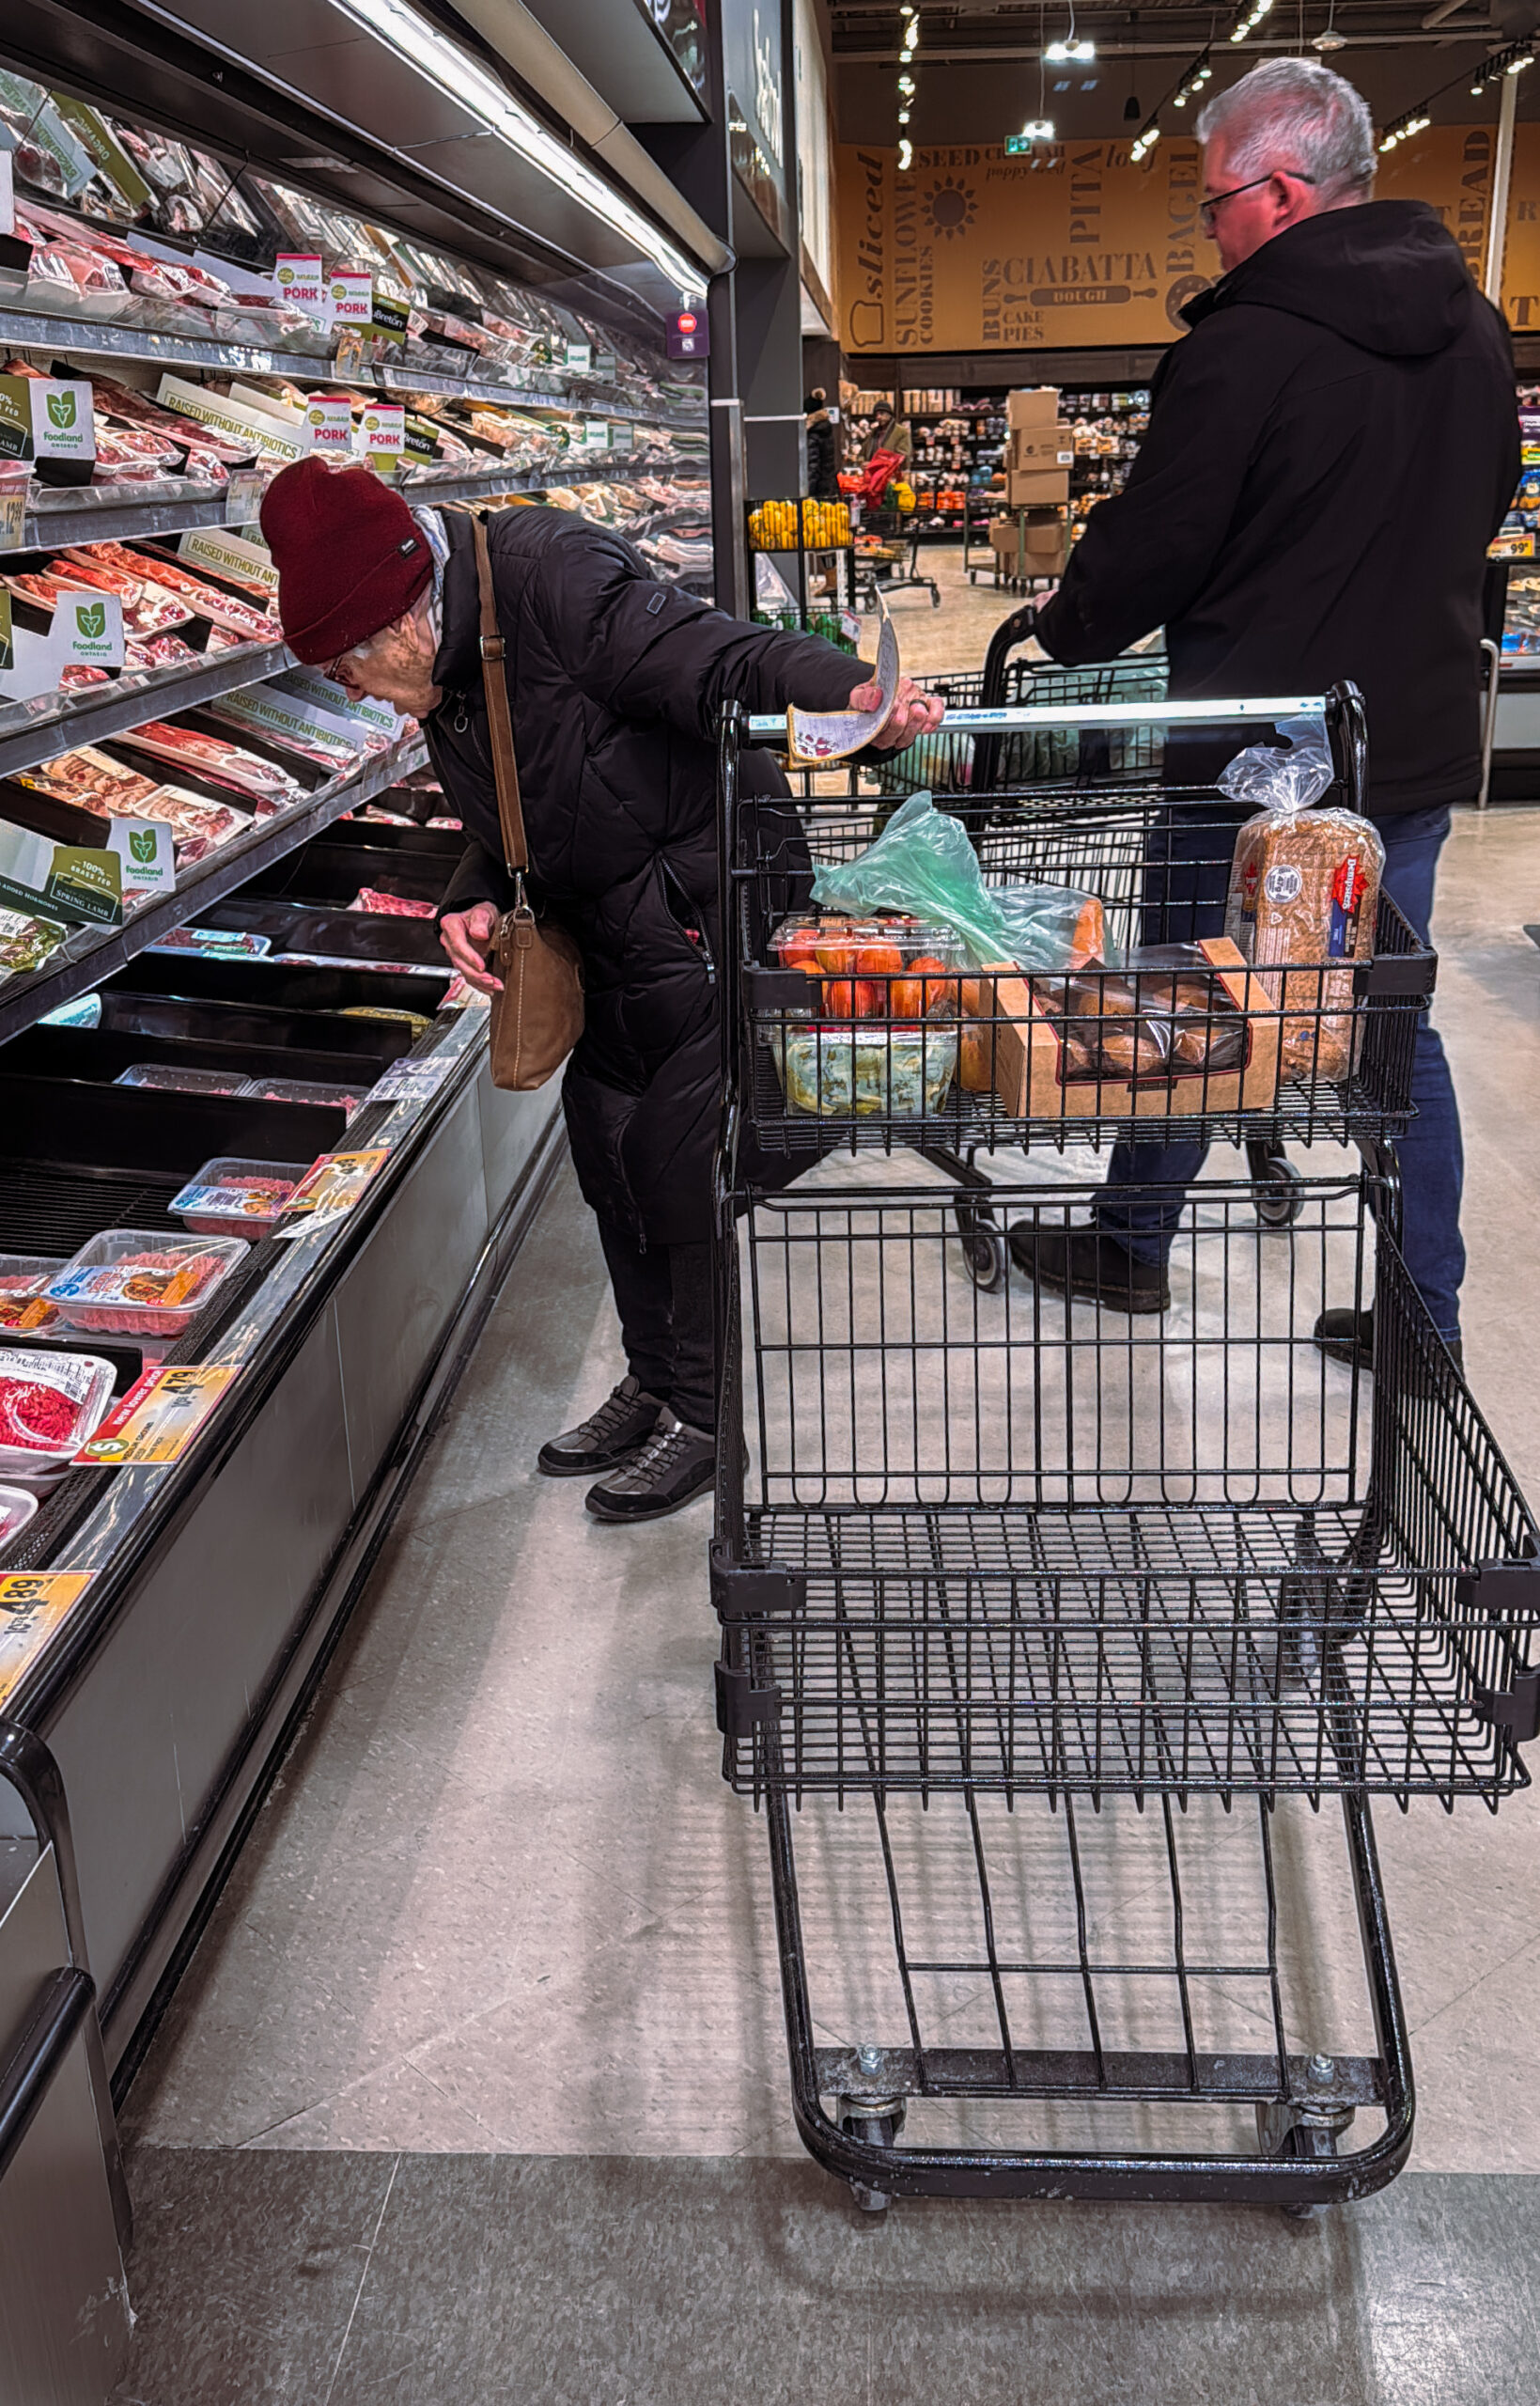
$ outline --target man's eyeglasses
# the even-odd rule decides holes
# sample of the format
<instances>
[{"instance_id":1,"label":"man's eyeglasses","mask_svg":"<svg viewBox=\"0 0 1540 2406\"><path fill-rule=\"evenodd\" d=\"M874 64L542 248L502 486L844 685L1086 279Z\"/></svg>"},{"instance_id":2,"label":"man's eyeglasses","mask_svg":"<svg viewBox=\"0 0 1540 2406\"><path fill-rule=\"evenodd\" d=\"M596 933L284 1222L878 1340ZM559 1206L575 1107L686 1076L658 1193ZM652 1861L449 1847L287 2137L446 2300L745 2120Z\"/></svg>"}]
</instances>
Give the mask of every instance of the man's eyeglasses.
<instances>
[{"instance_id":1,"label":"man's eyeglasses","mask_svg":"<svg viewBox=\"0 0 1540 2406\"><path fill-rule=\"evenodd\" d=\"M1204 200L1199 208L1200 222L1206 233L1213 234L1217 211L1231 199L1271 181L1275 175L1284 175L1313 186L1317 180L1293 170L1274 169L1265 175Z\"/></svg>"}]
</instances>

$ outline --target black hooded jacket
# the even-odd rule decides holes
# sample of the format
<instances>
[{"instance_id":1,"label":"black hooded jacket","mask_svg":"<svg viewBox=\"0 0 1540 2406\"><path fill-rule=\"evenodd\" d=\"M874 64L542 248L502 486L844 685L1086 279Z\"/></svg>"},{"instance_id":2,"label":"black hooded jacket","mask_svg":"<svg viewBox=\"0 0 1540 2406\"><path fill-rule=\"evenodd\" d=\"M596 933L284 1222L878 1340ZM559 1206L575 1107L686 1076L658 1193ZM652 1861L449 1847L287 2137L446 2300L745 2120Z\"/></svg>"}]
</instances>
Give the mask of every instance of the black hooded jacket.
<instances>
[{"instance_id":1,"label":"black hooded jacket","mask_svg":"<svg viewBox=\"0 0 1540 2406\"><path fill-rule=\"evenodd\" d=\"M820 408L807 414L806 437L808 492L814 498L835 500L839 499L837 445L834 426L826 409Z\"/></svg>"},{"instance_id":2,"label":"black hooded jacket","mask_svg":"<svg viewBox=\"0 0 1540 2406\"><path fill-rule=\"evenodd\" d=\"M1381 201L1316 215L1282 232L1188 306L1190 334L1165 356L1156 378L1149 428L1123 494L1097 506L1037 632L1051 656L1070 665L1108 658L1163 623L1174 698L1308 693L1352 678L1367 697L1371 809L1384 815L1471 799L1478 784L1478 667L1485 555L1517 486L1519 454L1513 358L1503 320L1475 289L1454 241L1424 204Z\"/></svg>"},{"instance_id":3,"label":"black hooded jacket","mask_svg":"<svg viewBox=\"0 0 1540 2406\"><path fill-rule=\"evenodd\" d=\"M513 717L534 901L573 934L585 966L585 1030L566 1071L563 1102L583 1197L600 1217L657 1243L706 1242L710 1233L710 1164L721 1106L718 996L723 947L718 915L715 728L722 704L735 698L754 711L842 708L869 671L830 644L739 622L652 578L630 545L601 528L550 508L516 508L490 520L489 541ZM445 512L452 552L444 572L443 637L433 674L445 697L423 726L432 762L470 840L440 912L512 899L502 856L481 673L475 563L469 521ZM768 755L744 756L744 790L785 794L785 782Z\"/></svg>"}]
</instances>

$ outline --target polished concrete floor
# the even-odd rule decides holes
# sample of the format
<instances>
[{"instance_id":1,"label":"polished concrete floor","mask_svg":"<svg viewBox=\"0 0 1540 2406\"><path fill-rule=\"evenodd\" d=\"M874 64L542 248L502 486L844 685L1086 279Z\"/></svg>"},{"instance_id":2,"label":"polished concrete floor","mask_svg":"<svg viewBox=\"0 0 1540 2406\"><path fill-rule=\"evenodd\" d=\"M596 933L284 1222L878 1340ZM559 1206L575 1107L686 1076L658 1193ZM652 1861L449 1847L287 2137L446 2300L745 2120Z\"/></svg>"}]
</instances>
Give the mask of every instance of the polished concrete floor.
<instances>
[{"instance_id":1,"label":"polished concrete floor","mask_svg":"<svg viewBox=\"0 0 1540 2406\"><path fill-rule=\"evenodd\" d=\"M478 2406L492 2399L611 2406L755 2398L832 2406L972 2399L1060 2406L1472 2406L1540 2396L1532 2273L1540 2240L1540 2113L1530 2097L1540 1940L1540 1807L1528 1790L1501 1807L1384 1806L1377 1820L1419 2085L1412 2168L1380 2197L1302 2225L1259 2210L910 2204L871 2222L803 2156L791 2118L763 1820L721 1780L704 1570L708 1508L626 1535L587 1520L580 1487L533 1474L538 1439L593 1404L618 1373L616 1334L591 1226L566 1176L552 1192L298 1743L261 1815L126 2107L139 2226L130 2287L140 2319L124 2406ZM1540 1289L1533 1272L1540 1169L1540 955L1522 930L1540 917L1540 812L1458 820L1439 887L1438 1006L1466 1116L1469 1366L1474 1391L1521 1480L1540 1495ZM1350 2051L1364 2024L1355 1931L1331 1813L1280 1812L1280 1889L1300 2040ZM822 2036L881 2036L882 1993L858 1975L885 1922L840 1830L805 1859L809 1945L832 1980ZM1194 1811L1188 1835L1212 1910L1250 1911L1236 1826ZM906 598L908 624L966 661L1007 599L984 590L937 614ZM1087 1818L1087 1881L1133 1862L1112 1813ZM1251 2001L1230 1981L1213 2005L1244 2029ZM977 2000L959 1992L945 2007L964 2031ZM1130 1886L1135 1922L1159 1886Z\"/></svg>"}]
</instances>

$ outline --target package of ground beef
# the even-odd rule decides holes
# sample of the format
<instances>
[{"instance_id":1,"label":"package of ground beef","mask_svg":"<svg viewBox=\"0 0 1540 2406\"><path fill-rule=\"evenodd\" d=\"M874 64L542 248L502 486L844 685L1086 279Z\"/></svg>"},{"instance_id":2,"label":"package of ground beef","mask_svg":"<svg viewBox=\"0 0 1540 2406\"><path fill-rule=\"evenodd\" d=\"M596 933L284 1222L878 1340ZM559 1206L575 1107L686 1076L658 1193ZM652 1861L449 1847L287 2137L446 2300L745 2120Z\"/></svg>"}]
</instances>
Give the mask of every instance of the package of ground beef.
<instances>
[{"instance_id":1,"label":"package of ground beef","mask_svg":"<svg viewBox=\"0 0 1540 2406\"><path fill-rule=\"evenodd\" d=\"M1352 964L1372 955L1384 849L1371 821L1343 807L1318 805L1334 774L1322 730L1314 721L1294 721L1279 728L1293 738L1288 751L1258 746L1241 753L1220 776L1219 785L1237 800L1258 801L1263 806L1239 830L1232 861L1224 930L1283 1005L1281 1074L1288 1078L1336 1081L1350 1075L1356 1050ZM1284 974L1268 979L1269 967Z\"/></svg>"}]
</instances>

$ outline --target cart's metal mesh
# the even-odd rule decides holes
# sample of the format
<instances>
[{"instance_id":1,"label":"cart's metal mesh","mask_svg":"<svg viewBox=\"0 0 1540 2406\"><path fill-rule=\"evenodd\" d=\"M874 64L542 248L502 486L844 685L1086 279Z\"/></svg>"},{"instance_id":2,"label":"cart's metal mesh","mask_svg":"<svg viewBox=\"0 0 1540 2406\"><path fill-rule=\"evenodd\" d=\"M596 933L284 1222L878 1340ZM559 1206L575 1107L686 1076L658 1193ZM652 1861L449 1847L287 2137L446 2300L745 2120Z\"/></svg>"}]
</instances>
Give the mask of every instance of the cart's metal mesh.
<instances>
[{"instance_id":1,"label":"cart's metal mesh","mask_svg":"<svg viewBox=\"0 0 1540 2406\"><path fill-rule=\"evenodd\" d=\"M1186 1792L1364 1789L1497 1798L1525 1779L1501 1699L1522 1688L1540 1609L1540 1577L1498 1595L1496 1566L1533 1567L1540 1542L1501 1455L1440 1345L1388 1236L1376 1248L1377 1381L1327 1361L1311 1336L1324 1301L1363 1308L1369 1273L1360 1181L1346 1177L1302 1185L1299 1218L1285 1240L1257 1226L1250 1186L1206 1183L1181 1210L1170 1271L1182 1310L1144 1320L1090 1309L1017 1273L1001 1294L982 1294L966 1274L947 1194L912 1188L786 1196L754 1206L742 1241L753 1368L746 1420L754 1457L740 1523L740 1559L791 1572L780 1608L728 1627L729 1661L778 1711L727 1747L727 1774L744 1788ZM994 1190L1018 1256L1048 1275L1099 1192L1068 1185Z\"/></svg>"},{"instance_id":2,"label":"cart's metal mesh","mask_svg":"<svg viewBox=\"0 0 1540 2406\"><path fill-rule=\"evenodd\" d=\"M881 815L820 800L800 814L741 815L739 853L731 874L744 1013L741 1084L746 1116L761 1144L784 1152L826 1150L830 1136L862 1146L1065 1143L1130 1133L1146 1142L1267 1135L1304 1142L1398 1133L1411 1116L1411 1073L1417 1024L1433 987L1436 960L1385 895L1377 899L1372 959L1277 965L1245 988L1245 1030L1224 1027L1237 990L1210 980L1196 1067L1156 1052L1133 1081L1060 1049L1052 1021L1083 1030L1103 1014L1115 981L1092 970L1074 982L1061 973L1006 986L980 980L926 985L926 1033L905 1027L913 985L860 972L861 986L770 965L770 936L786 914L808 908L809 870L853 863L880 830ZM963 811L986 885L1038 884L1100 898L1110 961L1142 948L1189 946L1219 935L1241 809L1211 788L990 794L986 823ZM1158 1020L1171 999L1171 969L1137 976L1129 1025ZM1243 1036L1244 1084L1232 1075L1236 1056L1212 1039Z\"/></svg>"}]
</instances>

